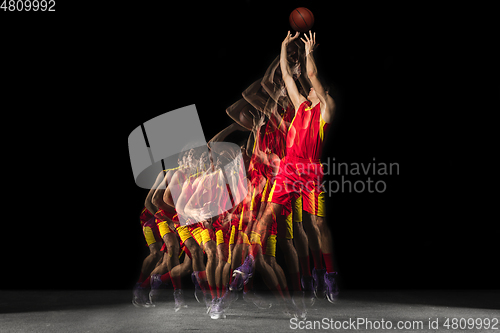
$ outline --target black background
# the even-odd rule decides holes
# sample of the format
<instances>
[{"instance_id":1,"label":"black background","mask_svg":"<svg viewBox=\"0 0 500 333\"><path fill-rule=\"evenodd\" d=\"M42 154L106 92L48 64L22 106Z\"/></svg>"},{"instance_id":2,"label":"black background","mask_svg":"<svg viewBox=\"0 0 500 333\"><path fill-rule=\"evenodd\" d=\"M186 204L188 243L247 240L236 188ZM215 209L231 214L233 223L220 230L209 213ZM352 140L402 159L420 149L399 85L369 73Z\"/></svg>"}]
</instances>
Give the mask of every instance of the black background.
<instances>
[{"instance_id":1,"label":"black background","mask_svg":"<svg viewBox=\"0 0 500 333\"><path fill-rule=\"evenodd\" d=\"M499 112L498 53L494 45L499 26L492 16L493 8L454 4L447 7L426 3L390 5L310 1L237 1L229 3L197 3L163 4L122 2L108 6L57 2L55 13L1 13L3 44L3 104L6 115L16 120L6 121L9 144L5 145L7 198L2 239L4 269L1 288L48 289L131 289L138 276L142 260L148 253L138 219L147 191L135 185L128 154L127 137L136 127L155 116L195 103L207 140L232 122L224 110L241 97L241 92L262 75L280 50L280 45L289 29L288 14L296 7L305 6L314 13L318 47L315 55L319 72L337 87L339 108L324 151L324 160L351 163L399 163L399 175L371 177L387 184L385 193L336 193L327 198L329 222L334 238L335 252L345 288L411 288L463 289L500 287L495 273L498 255L498 223L495 160L495 114ZM353 182L367 177L349 177Z\"/></svg>"}]
</instances>

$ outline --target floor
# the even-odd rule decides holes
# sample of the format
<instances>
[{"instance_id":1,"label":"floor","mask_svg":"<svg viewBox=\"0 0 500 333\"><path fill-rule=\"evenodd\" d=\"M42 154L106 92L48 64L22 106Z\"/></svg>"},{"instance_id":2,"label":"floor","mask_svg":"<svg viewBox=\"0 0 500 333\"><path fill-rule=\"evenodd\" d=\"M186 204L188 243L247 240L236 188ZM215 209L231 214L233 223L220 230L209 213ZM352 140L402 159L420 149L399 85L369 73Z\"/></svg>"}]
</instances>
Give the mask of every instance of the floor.
<instances>
[{"instance_id":1,"label":"floor","mask_svg":"<svg viewBox=\"0 0 500 333\"><path fill-rule=\"evenodd\" d=\"M190 332L194 331L213 332L254 332L258 331L285 332L301 330L331 331L424 332L500 332L500 290L455 291L451 290L345 290L335 305L325 300L318 300L308 311L307 319L302 322L284 315L279 305L275 304L268 310L261 310L239 297L227 311L226 319L212 320L205 312L205 308L194 299L191 289L186 291L186 302L189 307L174 313L172 290L162 290L159 300L154 308L135 308L131 303L131 290L77 291L54 291L0 290L0 332ZM272 302L276 300L271 294L259 294Z\"/></svg>"}]
</instances>

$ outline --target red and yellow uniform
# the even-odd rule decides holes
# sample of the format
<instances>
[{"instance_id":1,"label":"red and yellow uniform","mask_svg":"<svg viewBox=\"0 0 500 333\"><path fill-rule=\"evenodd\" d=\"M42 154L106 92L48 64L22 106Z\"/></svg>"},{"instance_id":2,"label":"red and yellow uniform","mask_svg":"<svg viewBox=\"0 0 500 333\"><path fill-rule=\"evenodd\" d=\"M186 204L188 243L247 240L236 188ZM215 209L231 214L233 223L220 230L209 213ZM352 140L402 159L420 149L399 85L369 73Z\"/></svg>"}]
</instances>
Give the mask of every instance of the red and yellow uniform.
<instances>
[{"instance_id":1,"label":"red and yellow uniform","mask_svg":"<svg viewBox=\"0 0 500 333\"><path fill-rule=\"evenodd\" d=\"M324 216L324 193L322 190L323 168L320 160L324 141L329 124L324 121L321 116L320 103L311 108L310 102L306 101L300 105L288 131L286 143L286 157L281 161L279 171L272 188L269 197L269 201L283 205L286 212L291 212L291 199L296 198L302 193L303 198L303 209L314 215L320 216Z\"/></svg>"},{"instance_id":2,"label":"red and yellow uniform","mask_svg":"<svg viewBox=\"0 0 500 333\"><path fill-rule=\"evenodd\" d=\"M160 234L162 238L167 234L172 232L167 222L167 219L171 220L175 223L174 224L179 222L177 213L175 211L171 213L160 209L155 215L155 221L159 230Z\"/></svg>"},{"instance_id":3,"label":"red and yellow uniform","mask_svg":"<svg viewBox=\"0 0 500 333\"><path fill-rule=\"evenodd\" d=\"M155 216L148 211L145 207L140 215L140 221L143 231L144 236L148 246L156 242L161 241L160 233L157 225L155 222Z\"/></svg>"}]
</instances>

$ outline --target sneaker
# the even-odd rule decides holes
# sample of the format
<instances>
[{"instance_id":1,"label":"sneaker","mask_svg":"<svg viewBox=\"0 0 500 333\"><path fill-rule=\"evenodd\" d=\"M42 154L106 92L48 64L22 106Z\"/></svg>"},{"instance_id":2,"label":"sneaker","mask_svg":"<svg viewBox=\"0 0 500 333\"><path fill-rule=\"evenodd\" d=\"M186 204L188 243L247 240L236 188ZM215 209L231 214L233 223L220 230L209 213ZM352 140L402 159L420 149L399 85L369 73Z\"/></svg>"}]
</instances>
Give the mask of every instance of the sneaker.
<instances>
[{"instance_id":1,"label":"sneaker","mask_svg":"<svg viewBox=\"0 0 500 333\"><path fill-rule=\"evenodd\" d=\"M154 274L156 275L152 275L150 279L150 283L151 289L149 293L149 302L154 305L155 300L156 301L159 294L159 289L162 284L161 277L160 279L161 274Z\"/></svg>"},{"instance_id":2,"label":"sneaker","mask_svg":"<svg viewBox=\"0 0 500 333\"><path fill-rule=\"evenodd\" d=\"M223 300L221 298L217 299L214 299L210 310L210 315L211 319L225 319L226 317L225 310L222 305Z\"/></svg>"},{"instance_id":3,"label":"sneaker","mask_svg":"<svg viewBox=\"0 0 500 333\"><path fill-rule=\"evenodd\" d=\"M304 292L304 298L305 304L307 304L311 308L314 304L316 299L314 291L314 280L312 276L302 276L301 279L301 285Z\"/></svg>"},{"instance_id":4,"label":"sneaker","mask_svg":"<svg viewBox=\"0 0 500 333\"><path fill-rule=\"evenodd\" d=\"M228 288L231 290L241 290L245 284L247 284L249 280L253 275L254 265L255 265L255 261L252 255L248 255L242 265L233 271L233 281Z\"/></svg>"},{"instance_id":5,"label":"sneaker","mask_svg":"<svg viewBox=\"0 0 500 333\"><path fill-rule=\"evenodd\" d=\"M136 307L146 307L144 308L154 307L154 303L153 305L149 300L148 296L147 291L145 288L141 287L141 283L137 283L134 288L133 291L133 295L132 304Z\"/></svg>"},{"instance_id":6,"label":"sneaker","mask_svg":"<svg viewBox=\"0 0 500 333\"><path fill-rule=\"evenodd\" d=\"M175 307L174 308L175 312L179 311L182 308L187 308L187 306L184 301L184 298L182 289L175 289L173 294L174 296L175 303Z\"/></svg>"},{"instance_id":7,"label":"sneaker","mask_svg":"<svg viewBox=\"0 0 500 333\"><path fill-rule=\"evenodd\" d=\"M283 309L282 311L287 317L292 318L298 318L298 313L297 308L292 299L287 299L283 300Z\"/></svg>"},{"instance_id":8,"label":"sneaker","mask_svg":"<svg viewBox=\"0 0 500 333\"><path fill-rule=\"evenodd\" d=\"M304 291L294 292L294 296L292 296L292 301L295 307L296 317L297 318L302 321L306 319L307 315L307 312L304 300L304 294L306 293L302 292Z\"/></svg>"},{"instance_id":9,"label":"sneaker","mask_svg":"<svg viewBox=\"0 0 500 333\"><path fill-rule=\"evenodd\" d=\"M250 292L243 293L243 298L246 302L250 302L254 304L257 308L262 309L267 309L271 308L272 304L271 302L267 301L263 298L258 295L253 291L248 291Z\"/></svg>"},{"instance_id":10,"label":"sneaker","mask_svg":"<svg viewBox=\"0 0 500 333\"><path fill-rule=\"evenodd\" d=\"M315 270L317 269L313 268L312 275L314 282L314 291L316 298L321 299L321 298L325 298L325 282L324 275L326 274L326 270L325 269L321 269Z\"/></svg>"},{"instance_id":11,"label":"sneaker","mask_svg":"<svg viewBox=\"0 0 500 333\"><path fill-rule=\"evenodd\" d=\"M203 293L199 284L198 281L196 272L194 272L191 274L191 278L193 283L195 287L195 291L194 293L195 299L199 302L197 303L202 303L203 299Z\"/></svg>"},{"instance_id":12,"label":"sneaker","mask_svg":"<svg viewBox=\"0 0 500 333\"><path fill-rule=\"evenodd\" d=\"M203 298L206 308L206 314L209 314L214 301L217 299L212 299L211 293L209 291L205 293Z\"/></svg>"},{"instance_id":13,"label":"sneaker","mask_svg":"<svg viewBox=\"0 0 500 333\"><path fill-rule=\"evenodd\" d=\"M235 301L238 299L238 293L235 291L230 291L228 286L226 286L226 290L224 295L221 299L220 305L221 309L225 310L226 309Z\"/></svg>"},{"instance_id":14,"label":"sneaker","mask_svg":"<svg viewBox=\"0 0 500 333\"><path fill-rule=\"evenodd\" d=\"M324 280L326 287L326 294L327 298L330 303L335 303L335 302L338 298L339 294L338 281L338 273L336 272L332 272L324 275Z\"/></svg>"}]
</instances>

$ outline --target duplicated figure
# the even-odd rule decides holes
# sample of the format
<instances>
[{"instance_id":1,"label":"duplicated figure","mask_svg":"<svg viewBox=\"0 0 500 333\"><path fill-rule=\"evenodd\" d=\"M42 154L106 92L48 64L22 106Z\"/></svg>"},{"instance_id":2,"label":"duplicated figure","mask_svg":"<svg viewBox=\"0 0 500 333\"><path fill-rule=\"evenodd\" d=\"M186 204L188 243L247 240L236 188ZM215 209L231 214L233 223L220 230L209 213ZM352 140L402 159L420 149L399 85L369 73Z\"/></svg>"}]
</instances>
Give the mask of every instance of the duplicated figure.
<instances>
[{"instance_id":1,"label":"duplicated figure","mask_svg":"<svg viewBox=\"0 0 500 333\"><path fill-rule=\"evenodd\" d=\"M193 149L179 155L179 167L161 172L147 197L141 218L145 237L150 248L150 255L144 260L140 277L134 289L133 305L152 308L161 285L171 283L174 288L175 312L186 307L181 282L181 276L192 274L196 299L206 305L207 312L212 319L225 318L225 312L238 297L237 292L243 289L243 298L264 310L272 305L252 289L254 271L258 271L287 314L305 320L307 312L305 304L312 305L316 299L326 297L332 303L338 296L337 272L334 267L332 237L325 220L324 193L321 188L323 172L320 160L326 134L335 112L335 102L318 78L313 53L316 45L315 34L310 32L298 41L299 33L292 36L289 31L281 47L281 53L268 68L263 78L250 85L243 93L243 97L225 111L236 122L217 134L208 144L208 152L200 152L207 149ZM222 143L233 131L250 131L245 147L220 149ZM288 271L287 276L275 258L277 243L283 253ZM314 269L310 270L309 249L313 255ZM184 262L178 261L181 248L186 254Z\"/></svg>"},{"instance_id":2,"label":"duplicated figure","mask_svg":"<svg viewBox=\"0 0 500 333\"><path fill-rule=\"evenodd\" d=\"M310 33L302 40L305 44L307 74L312 86L307 97L300 94L292 75L287 59L287 46L298 37L299 33L292 36L289 32L282 44L280 66L287 93L295 110L295 115L287 134L286 147L286 156L281 162L279 172L274 182L269 199L272 204L267 206L265 212L257 222L255 230L260 236L262 243L267 240L269 233L269 226L275 217L283 210L290 213L292 200L302 194L303 200L303 208L308 218L304 219L304 225L306 229L315 264L313 271L313 278L315 282L315 291L318 298L325 292L329 301L333 302L338 296L337 274L334 267L332 238L324 216L324 193L321 187L323 175L322 165L320 160L325 137L335 111L335 102L322 85L317 77L317 71L312 53L315 46L315 34ZM238 269L244 275L251 275L254 265L253 253L247 264ZM325 262L326 269L322 269L321 256Z\"/></svg>"}]
</instances>

